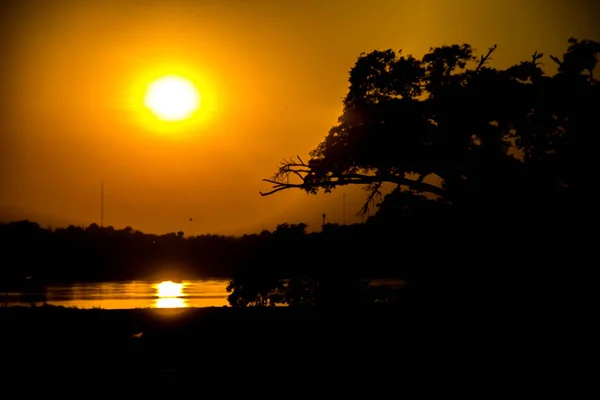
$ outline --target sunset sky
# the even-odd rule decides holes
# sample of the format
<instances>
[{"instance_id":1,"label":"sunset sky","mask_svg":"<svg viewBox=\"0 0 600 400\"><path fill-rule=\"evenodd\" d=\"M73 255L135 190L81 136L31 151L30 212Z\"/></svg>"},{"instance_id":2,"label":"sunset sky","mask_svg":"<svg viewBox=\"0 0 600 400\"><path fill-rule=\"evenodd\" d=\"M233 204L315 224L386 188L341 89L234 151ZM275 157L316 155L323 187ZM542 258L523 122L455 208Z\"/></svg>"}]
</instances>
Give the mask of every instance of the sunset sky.
<instances>
[{"instance_id":1,"label":"sunset sky","mask_svg":"<svg viewBox=\"0 0 600 400\"><path fill-rule=\"evenodd\" d=\"M535 50L543 52L547 72L556 70L548 54L560 56L566 50L569 37L600 40L597 24L600 8L591 1L568 0L302 0L0 0L0 219L33 219L43 226L100 223L100 187L104 179L105 194L104 225L160 233L182 230L189 234L213 233L240 234L274 228L280 222L309 222L309 230L318 229L324 212L329 222L343 222L343 193L346 197L346 222L361 221L356 215L364 192L358 188L339 189L332 194L311 196L299 191L287 191L263 198L258 193L271 187L260 180L271 176L281 159L297 155L304 158L324 138L341 113L341 101L347 90L348 72L361 52L390 48L420 57L432 46L467 42L481 52L498 43L492 66L503 68L528 59ZM198 87L202 101L196 118L181 124L157 123L142 105L143 90L152 80L166 74L178 74L191 80Z\"/></svg>"}]
</instances>

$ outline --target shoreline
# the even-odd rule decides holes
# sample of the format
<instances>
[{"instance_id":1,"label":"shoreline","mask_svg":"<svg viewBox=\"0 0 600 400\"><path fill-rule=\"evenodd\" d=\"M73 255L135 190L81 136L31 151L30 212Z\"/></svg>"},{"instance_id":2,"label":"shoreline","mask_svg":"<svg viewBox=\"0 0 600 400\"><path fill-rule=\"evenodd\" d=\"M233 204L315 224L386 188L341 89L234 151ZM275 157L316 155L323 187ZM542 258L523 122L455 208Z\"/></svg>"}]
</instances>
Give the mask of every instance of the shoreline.
<instances>
[{"instance_id":1,"label":"shoreline","mask_svg":"<svg viewBox=\"0 0 600 400\"><path fill-rule=\"evenodd\" d=\"M468 313L450 307L434 308L413 302L400 305L385 305L351 308L343 307L323 309L280 307L249 308L211 307L176 309L136 309L114 310L55 307L12 307L0 311L2 363L6 367L5 381L21 389L31 382L64 383L69 389L120 391L125 389L152 394L157 390L201 390L198 385L236 391L243 395L253 391L263 393L266 382L279 387L302 387L318 393L324 385L336 393L355 390L354 382L364 384L375 390L383 381L387 389L415 375L427 382L455 374L464 379L458 367L473 357L496 361L499 353L505 358L527 343L531 315L507 318L498 313L483 315Z\"/></svg>"},{"instance_id":2,"label":"shoreline","mask_svg":"<svg viewBox=\"0 0 600 400\"><path fill-rule=\"evenodd\" d=\"M10 343L4 354L11 363L21 363L42 358L61 363L66 360L92 368L97 364L114 363L114 360L126 360L145 370L184 369L189 367L187 360L195 357L204 358L208 357L216 363L229 362L232 357L268 358L286 349L318 349L331 340L330 346L342 348L347 341L364 341L369 336L379 336L379 344L388 343L393 332L399 333L397 321L403 317L400 307L382 307L359 310L332 310L298 309L286 307L252 308L211 307L160 309L151 308L114 310L96 309L82 309L48 306L44 307L10 307L0 311L2 324L2 343Z\"/></svg>"}]
</instances>

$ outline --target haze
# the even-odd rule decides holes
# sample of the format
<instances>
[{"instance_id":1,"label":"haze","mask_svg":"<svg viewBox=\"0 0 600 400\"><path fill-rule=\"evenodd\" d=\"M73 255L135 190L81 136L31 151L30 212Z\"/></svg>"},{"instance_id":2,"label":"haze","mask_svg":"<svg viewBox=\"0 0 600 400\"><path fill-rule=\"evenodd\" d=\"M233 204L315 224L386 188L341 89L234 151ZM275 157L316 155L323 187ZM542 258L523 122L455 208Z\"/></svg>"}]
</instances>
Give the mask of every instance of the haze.
<instances>
[{"instance_id":1,"label":"haze","mask_svg":"<svg viewBox=\"0 0 600 400\"><path fill-rule=\"evenodd\" d=\"M596 25L599 7L587 1L480 1L476 0L364 1L353 0L321 1L231 0L227 1L89 0L3 0L1 4L0 125L0 219L32 219L43 226L86 225L100 222L100 186L104 180L104 224L120 228L130 226L148 233L168 232L238 234L256 232L284 222L307 222L310 230L319 228L323 212L330 222L360 222L356 214L363 200L361 188L340 189L329 195L313 196L288 190L276 196L261 197L258 191L270 188L260 180L271 176L282 158L298 155L305 157L324 138L341 113L341 100L347 89L348 72L361 52L390 48L420 57L432 46L467 42L481 52L498 43L493 62L499 69L527 59L536 50L543 52L546 72L556 70L547 55L562 55L569 37L600 39ZM199 86L203 101L201 119L175 130L161 129L142 117L134 94L145 77L173 70L189 74Z\"/></svg>"}]
</instances>

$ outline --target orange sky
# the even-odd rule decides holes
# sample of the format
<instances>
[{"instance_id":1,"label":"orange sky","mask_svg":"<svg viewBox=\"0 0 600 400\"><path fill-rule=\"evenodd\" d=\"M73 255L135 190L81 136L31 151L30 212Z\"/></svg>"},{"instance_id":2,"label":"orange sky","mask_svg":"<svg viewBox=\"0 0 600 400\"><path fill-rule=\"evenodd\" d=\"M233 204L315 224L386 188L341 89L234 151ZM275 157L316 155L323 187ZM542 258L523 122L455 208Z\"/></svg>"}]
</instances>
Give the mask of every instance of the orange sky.
<instances>
[{"instance_id":1,"label":"orange sky","mask_svg":"<svg viewBox=\"0 0 600 400\"><path fill-rule=\"evenodd\" d=\"M213 233L238 234L274 228L277 223L303 221L318 230L323 211L331 222L343 222L343 196L346 192L346 222L361 220L353 215L360 207L363 192L356 187L317 196L291 191L263 198L257 192L270 188L260 180L271 176L281 159L298 154L303 157L323 139L341 112L341 100L346 93L348 72L361 52L391 48L421 57L431 46L466 42L483 51L496 42L499 46L492 63L501 68L529 58L534 50L562 56L570 36L600 40L598 29L593 25L600 10L591 1L507 0L369 0L186 0L1 0L0 5L1 58L0 73L0 218L32 218L43 225L86 224L100 221L100 181L105 181L105 224L121 228L128 225L143 231L159 233L182 230L189 234ZM172 72L188 75L199 87L204 101L200 120L175 132L157 129L142 114L143 107L135 94L149 77Z\"/></svg>"}]
</instances>

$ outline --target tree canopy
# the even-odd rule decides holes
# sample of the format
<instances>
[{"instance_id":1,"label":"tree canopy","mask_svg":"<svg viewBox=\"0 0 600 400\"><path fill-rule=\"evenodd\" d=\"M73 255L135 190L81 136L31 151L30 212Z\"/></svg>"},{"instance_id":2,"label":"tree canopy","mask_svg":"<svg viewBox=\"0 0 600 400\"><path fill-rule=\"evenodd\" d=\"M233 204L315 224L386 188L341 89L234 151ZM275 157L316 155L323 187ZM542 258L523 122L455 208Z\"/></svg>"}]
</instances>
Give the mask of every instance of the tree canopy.
<instances>
[{"instance_id":1,"label":"tree canopy","mask_svg":"<svg viewBox=\"0 0 600 400\"><path fill-rule=\"evenodd\" d=\"M273 185L272 190L260 194L264 196L295 187L315 195L321 190L328 192L339 186L353 184L365 185L369 195L363 211L367 211L385 183L394 184L397 191L437 198L444 203L466 207L520 204L533 204L539 208L564 199L571 193L577 168L575 145L578 136L598 129L598 121L593 116L600 99L600 86L593 75L600 49L600 43L588 40L569 39L567 52L561 58L549 56L558 66L558 72L552 77L544 75L541 60L544 55L534 52L532 58L504 70L489 67L496 45L478 58L469 44L434 47L420 59L391 50L375 51L360 56L349 73L349 90L343 102L343 113L325 138L311 153L308 162L299 157L283 161L273 177L265 180Z\"/></svg>"}]
</instances>

